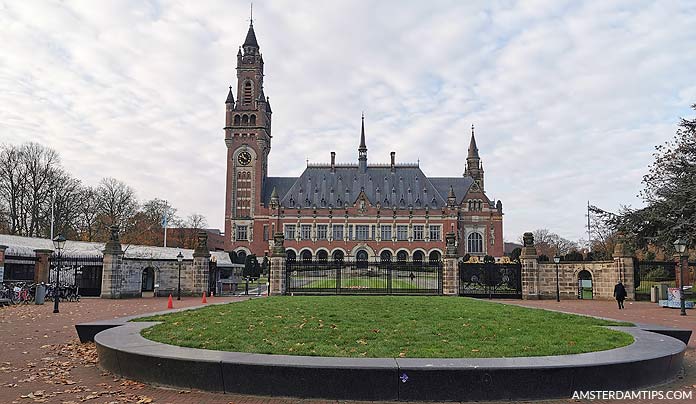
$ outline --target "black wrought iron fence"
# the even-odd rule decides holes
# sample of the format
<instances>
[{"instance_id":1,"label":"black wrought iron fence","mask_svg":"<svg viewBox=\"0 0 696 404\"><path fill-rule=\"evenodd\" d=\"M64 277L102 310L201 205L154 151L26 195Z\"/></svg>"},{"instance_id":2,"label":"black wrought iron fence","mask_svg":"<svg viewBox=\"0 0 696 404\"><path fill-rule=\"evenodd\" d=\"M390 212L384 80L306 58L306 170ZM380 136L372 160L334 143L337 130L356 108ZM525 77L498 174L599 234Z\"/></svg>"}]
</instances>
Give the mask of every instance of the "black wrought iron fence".
<instances>
[{"instance_id":1,"label":"black wrought iron fence","mask_svg":"<svg viewBox=\"0 0 696 404\"><path fill-rule=\"evenodd\" d=\"M367 261L331 261L327 260L303 261L288 260L286 264L287 288L288 293L297 294L368 294L437 295L442 294L442 261L383 261L379 260Z\"/></svg>"},{"instance_id":2,"label":"black wrought iron fence","mask_svg":"<svg viewBox=\"0 0 696 404\"><path fill-rule=\"evenodd\" d=\"M485 298L522 298L521 265L517 263L459 263L459 270L460 275L459 286L459 294L462 296Z\"/></svg>"},{"instance_id":3,"label":"black wrought iron fence","mask_svg":"<svg viewBox=\"0 0 696 404\"><path fill-rule=\"evenodd\" d=\"M99 296L101 292L101 286L103 267L103 257L98 255L90 256L89 255L81 256L73 255L75 256L62 256L60 260L60 283L63 285L78 286L80 296ZM49 283L54 283L58 261L57 257L54 253L50 259Z\"/></svg>"},{"instance_id":4,"label":"black wrought iron fence","mask_svg":"<svg viewBox=\"0 0 696 404\"><path fill-rule=\"evenodd\" d=\"M9 255L5 255L5 261L3 277L3 282L28 281L33 281L34 277L36 262L39 259L34 255L24 255L13 254Z\"/></svg>"},{"instance_id":5,"label":"black wrought iron fence","mask_svg":"<svg viewBox=\"0 0 696 404\"><path fill-rule=\"evenodd\" d=\"M650 300L651 288L656 285L665 285L668 287L676 287L676 271L677 265L676 261L641 261L635 260L634 265L635 300ZM696 270L696 262L688 262L688 275L684 274L685 284L693 283Z\"/></svg>"}]
</instances>

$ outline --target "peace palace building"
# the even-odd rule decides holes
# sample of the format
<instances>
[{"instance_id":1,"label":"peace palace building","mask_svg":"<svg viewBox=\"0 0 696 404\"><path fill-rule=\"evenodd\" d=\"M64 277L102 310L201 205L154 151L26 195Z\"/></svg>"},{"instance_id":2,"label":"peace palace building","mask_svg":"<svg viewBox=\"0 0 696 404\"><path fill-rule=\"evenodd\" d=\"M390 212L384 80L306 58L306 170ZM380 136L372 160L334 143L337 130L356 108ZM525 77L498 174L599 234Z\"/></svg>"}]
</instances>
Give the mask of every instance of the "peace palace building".
<instances>
[{"instance_id":1,"label":"peace palace building","mask_svg":"<svg viewBox=\"0 0 696 404\"><path fill-rule=\"evenodd\" d=\"M275 231L283 231L288 259L385 259L440 260L445 250L445 234L455 232L459 255L502 257L503 253L502 202L489 200L484 191L484 171L474 137L473 126L463 177L427 177L418 165L397 163L395 152L391 152L391 161L387 164L369 164L363 117L357 164L336 164L334 151L328 164L308 164L301 177L270 177L267 170L271 144L271 107L263 89L264 64L252 23L237 56L237 78L236 101L231 86L226 101L225 141L227 148L227 170L225 216L225 249L241 255L254 254L261 257L268 253Z\"/></svg>"}]
</instances>

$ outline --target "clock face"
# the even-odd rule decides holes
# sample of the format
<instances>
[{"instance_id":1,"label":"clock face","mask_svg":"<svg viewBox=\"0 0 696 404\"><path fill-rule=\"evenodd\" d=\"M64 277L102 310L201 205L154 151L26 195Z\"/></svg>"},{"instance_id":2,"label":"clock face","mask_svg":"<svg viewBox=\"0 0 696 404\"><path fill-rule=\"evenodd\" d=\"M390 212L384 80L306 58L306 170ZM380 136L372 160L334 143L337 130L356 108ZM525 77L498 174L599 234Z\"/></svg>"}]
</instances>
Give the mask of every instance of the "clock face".
<instances>
[{"instance_id":1,"label":"clock face","mask_svg":"<svg viewBox=\"0 0 696 404\"><path fill-rule=\"evenodd\" d=\"M238 156L238 161L240 165L247 165L251 163L252 158L249 152L245 151L242 151Z\"/></svg>"}]
</instances>

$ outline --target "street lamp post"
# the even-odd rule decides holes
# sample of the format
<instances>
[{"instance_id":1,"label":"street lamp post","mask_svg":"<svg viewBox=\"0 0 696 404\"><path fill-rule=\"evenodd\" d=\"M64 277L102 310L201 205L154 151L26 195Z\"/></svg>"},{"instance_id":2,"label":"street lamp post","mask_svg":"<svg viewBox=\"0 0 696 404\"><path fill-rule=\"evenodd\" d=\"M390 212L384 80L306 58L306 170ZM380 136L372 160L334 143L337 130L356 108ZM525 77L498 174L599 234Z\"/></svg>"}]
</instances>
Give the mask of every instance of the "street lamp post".
<instances>
[{"instance_id":1,"label":"street lamp post","mask_svg":"<svg viewBox=\"0 0 696 404\"><path fill-rule=\"evenodd\" d=\"M556 268L556 298L557 302L560 302L560 293L559 272L559 268L560 256L557 254L558 255L554 256L554 260Z\"/></svg>"},{"instance_id":2,"label":"street lamp post","mask_svg":"<svg viewBox=\"0 0 696 404\"><path fill-rule=\"evenodd\" d=\"M59 285L60 285L59 281L62 249L64 248L66 240L62 234L60 234L52 240L54 247L58 253L57 259L56 274L54 292L54 308L53 313L59 313L59 300L60 296Z\"/></svg>"},{"instance_id":3,"label":"street lamp post","mask_svg":"<svg viewBox=\"0 0 696 404\"><path fill-rule=\"evenodd\" d=\"M181 252L179 252L176 258L177 258L178 264L178 283L177 300L181 300L181 270L182 266L183 256Z\"/></svg>"},{"instance_id":4,"label":"street lamp post","mask_svg":"<svg viewBox=\"0 0 696 404\"><path fill-rule=\"evenodd\" d=\"M685 316L686 314L685 302L684 289L684 273L687 267L688 257L685 253L687 245L686 241L680 238L676 240L673 244L675 249L678 254L679 264L679 277L680 299L680 315Z\"/></svg>"}]
</instances>

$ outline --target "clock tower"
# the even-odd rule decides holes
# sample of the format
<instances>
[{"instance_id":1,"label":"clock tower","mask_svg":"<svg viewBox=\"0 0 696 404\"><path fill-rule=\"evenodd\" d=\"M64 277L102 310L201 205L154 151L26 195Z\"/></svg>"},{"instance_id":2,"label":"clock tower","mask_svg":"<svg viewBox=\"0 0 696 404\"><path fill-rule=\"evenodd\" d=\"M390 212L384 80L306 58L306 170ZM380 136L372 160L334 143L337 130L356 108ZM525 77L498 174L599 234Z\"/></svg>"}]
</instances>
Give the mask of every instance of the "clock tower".
<instances>
[{"instance_id":1,"label":"clock tower","mask_svg":"<svg viewBox=\"0 0 696 404\"><path fill-rule=\"evenodd\" d=\"M226 100L225 139L227 150L227 168L225 218L225 245L227 250L231 250L232 245L238 246L251 245L254 240L262 237L256 229L254 219L262 205L261 199L264 184L267 177L267 162L271 144L271 110L269 99L264 95L263 81L264 75L263 71L264 63L256 37L252 19L244 42L237 54L237 73L236 102L231 85Z\"/></svg>"}]
</instances>

